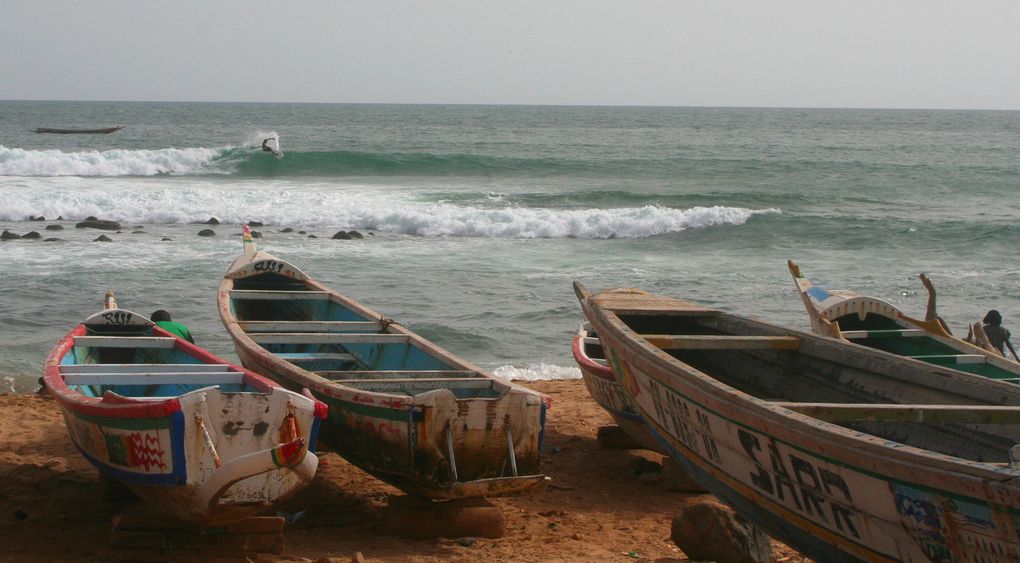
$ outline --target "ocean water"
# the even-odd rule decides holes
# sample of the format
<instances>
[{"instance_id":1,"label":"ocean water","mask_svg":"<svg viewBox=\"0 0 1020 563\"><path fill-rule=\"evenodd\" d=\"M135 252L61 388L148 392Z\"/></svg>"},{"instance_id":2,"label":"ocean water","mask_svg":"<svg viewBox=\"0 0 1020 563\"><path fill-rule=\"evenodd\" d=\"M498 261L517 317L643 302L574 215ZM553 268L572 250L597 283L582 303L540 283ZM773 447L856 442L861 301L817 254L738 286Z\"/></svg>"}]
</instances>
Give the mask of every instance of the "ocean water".
<instances>
[{"instance_id":1,"label":"ocean water","mask_svg":"<svg viewBox=\"0 0 1020 563\"><path fill-rule=\"evenodd\" d=\"M880 296L915 315L923 315L926 298L916 274L927 271L939 290L940 313L957 332L993 307L1002 311L1006 327L1020 327L1020 196L1020 112L491 106L35 102L0 101L0 229L62 239L0 241L0 390L32 391L53 343L101 305L104 291L113 290L120 306L145 314L163 307L191 328L201 346L236 360L216 311L215 292L226 266L241 252L240 222L262 221L260 247L294 263L317 279L502 376L523 379L579 377L568 346L581 314L570 283L578 279L593 289L630 285L806 330L809 326L785 263L792 257L817 284ZM125 228L109 243L93 242L102 232L73 226L88 215L120 221ZM110 136L34 134L35 127L101 127L127 125ZM284 158L260 151L260 142L278 134ZM211 216L221 221L214 238L196 236ZM354 229L367 235L361 240L331 240L336 231Z\"/></svg>"}]
</instances>

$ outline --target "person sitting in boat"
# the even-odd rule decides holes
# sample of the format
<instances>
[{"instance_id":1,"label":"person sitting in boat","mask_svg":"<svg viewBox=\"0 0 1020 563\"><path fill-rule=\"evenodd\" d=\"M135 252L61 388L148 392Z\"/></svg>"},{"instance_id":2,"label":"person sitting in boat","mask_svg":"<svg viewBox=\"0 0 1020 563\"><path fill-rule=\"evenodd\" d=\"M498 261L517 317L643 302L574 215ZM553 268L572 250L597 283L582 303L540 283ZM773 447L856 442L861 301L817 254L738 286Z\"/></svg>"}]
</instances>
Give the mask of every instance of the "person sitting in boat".
<instances>
[{"instance_id":1,"label":"person sitting in boat","mask_svg":"<svg viewBox=\"0 0 1020 563\"><path fill-rule=\"evenodd\" d=\"M159 327L191 343L195 342L190 331L184 324L177 322L171 321L171 315L165 310L160 309L151 314L150 319Z\"/></svg>"},{"instance_id":2,"label":"person sitting in boat","mask_svg":"<svg viewBox=\"0 0 1020 563\"><path fill-rule=\"evenodd\" d=\"M936 291L932 283L925 273L919 273L920 280L928 292L928 299L925 320L927 321L936 320L943 329L948 335L952 335L947 323L937 314Z\"/></svg>"},{"instance_id":3,"label":"person sitting in boat","mask_svg":"<svg viewBox=\"0 0 1020 563\"><path fill-rule=\"evenodd\" d=\"M1005 357L1007 357L1004 348L1008 348L1016 360L1020 361L1016 351L1010 341L1010 331L1001 326L1002 318L1001 314L996 310L989 310L982 320L984 331L992 345Z\"/></svg>"}]
</instances>

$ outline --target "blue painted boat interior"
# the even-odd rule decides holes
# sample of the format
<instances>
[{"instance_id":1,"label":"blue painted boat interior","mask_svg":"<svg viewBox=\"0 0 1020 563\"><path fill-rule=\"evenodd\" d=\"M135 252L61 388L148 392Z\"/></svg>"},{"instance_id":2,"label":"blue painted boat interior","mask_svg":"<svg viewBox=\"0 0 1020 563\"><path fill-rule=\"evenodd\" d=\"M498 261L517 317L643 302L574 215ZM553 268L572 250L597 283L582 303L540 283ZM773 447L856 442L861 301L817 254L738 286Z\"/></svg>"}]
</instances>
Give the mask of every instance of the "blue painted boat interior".
<instances>
[{"instance_id":1,"label":"blue painted boat interior","mask_svg":"<svg viewBox=\"0 0 1020 563\"><path fill-rule=\"evenodd\" d=\"M76 344L62 358L60 366L89 366L89 373L96 374L107 372L121 380L134 374L152 373L153 369L147 366L158 365L173 366L177 365L190 366L205 365L201 360L176 347L168 348L94 347ZM68 385L71 390L89 397L100 397L108 390L125 397L137 398L174 397L214 385L224 392L261 392L255 388L243 383L218 383L210 382L172 383L173 374L163 376L147 377L138 375L139 383L96 384L86 385ZM113 330L109 327L103 327L103 331L87 328L86 336L153 337L152 327L132 327L128 330ZM222 378L225 370L207 374L212 377ZM108 370L102 369L103 364L111 366ZM138 365L138 369L132 369L130 365Z\"/></svg>"},{"instance_id":2,"label":"blue painted boat interior","mask_svg":"<svg viewBox=\"0 0 1020 563\"><path fill-rule=\"evenodd\" d=\"M343 381L343 385L365 390L412 396L438 388L449 389L459 398L498 397L503 393L493 388L492 381L478 373L462 374L453 377L442 375L432 377L422 376L423 381L408 381L418 376L389 375L389 379L398 379L404 383L397 385L389 383L379 375L365 372L436 371L456 371L461 369L433 356L412 342L384 343L270 343L260 344L269 352L308 371L315 372L329 379ZM295 295L287 299L232 298L229 305L237 321L328 321L373 322L378 320L365 317L340 303L317 295L302 299L301 294L311 290L304 284L276 274L266 273L234 281L234 290L292 291ZM316 330L318 334L388 334L383 328L368 330L362 328L335 327Z\"/></svg>"}]
</instances>

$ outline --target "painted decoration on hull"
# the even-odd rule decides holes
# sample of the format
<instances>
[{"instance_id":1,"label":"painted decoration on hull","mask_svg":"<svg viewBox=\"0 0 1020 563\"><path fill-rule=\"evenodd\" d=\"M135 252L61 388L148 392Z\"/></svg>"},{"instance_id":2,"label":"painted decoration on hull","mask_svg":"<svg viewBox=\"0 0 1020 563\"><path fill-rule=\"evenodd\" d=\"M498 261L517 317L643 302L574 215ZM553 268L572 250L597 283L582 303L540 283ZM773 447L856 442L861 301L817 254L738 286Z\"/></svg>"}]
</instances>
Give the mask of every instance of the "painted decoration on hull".
<instances>
[{"instance_id":1,"label":"painted decoration on hull","mask_svg":"<svg viewBox=\"0 0 1020 563\"><path fill-rule=\"evenodd\" d=\"M670 388L615 356L611 350L606 350L612 362L631 395L651 427L678 455L691 463L716 486L709 489L737 495L746 504L769 507L757 514L773 519L776 527L789 529L791 522L812 536L810 540L840 545L842 550L869 559L952 561L953 542L964 542L969 553L980 554L980 561L1017 561L1020 555L999 537L1018 535L1019 512L1009 507L1010 498L1002 498L1002 505L993 507L983 500L953 495L883 478L868 471L785 442L714 410ZM906 528L915 545L906 545L897 538ZM995 490L985 490L985 494L995 497Z\"/></svg>"},{"instance_id":2,"label":"painted decoration on hull","mask_svg":"<svg viewBox=\"0 0 1020 563\"><path fill-rule=\"evenodd\" d=\"M184 467L177 462L183 445L173 438L183 433L183 415L179 411L168 418L130 419L99 418L79 413L68 413L65 417L66 424L73 441L92 462L104 465L118 477L130 482L146 484L183 484L185 477Z\"/></svg>"}]
</instances>

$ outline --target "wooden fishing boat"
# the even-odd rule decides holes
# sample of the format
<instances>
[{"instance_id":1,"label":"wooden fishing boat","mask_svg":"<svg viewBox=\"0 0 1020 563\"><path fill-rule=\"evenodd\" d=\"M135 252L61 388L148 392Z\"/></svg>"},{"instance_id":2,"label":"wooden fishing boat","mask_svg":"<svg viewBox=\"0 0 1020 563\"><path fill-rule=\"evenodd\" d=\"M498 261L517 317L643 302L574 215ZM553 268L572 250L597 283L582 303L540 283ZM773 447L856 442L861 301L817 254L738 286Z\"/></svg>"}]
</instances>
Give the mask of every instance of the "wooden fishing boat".
<instances>
[{"instance_id":1,"label":"wooden fishing boat","mask_svg":"<svg viewBox=\"0 0 1020 563\"><path fill-rule=\"evenodd\" d=\"M305 387L330 406L329 424L323 428L323 439L351 463L409 493L435 499L495 496L540 491L549 481L541 472L541 450L546 407L542 395L517 385L500 382L482 370L449 353L392 320L319 283L288 262L256 249L249 230L244 226L244 253L231 265L218 291L220 316L244 365L295 389Z\"/></svg>"},{"instance_id":2,"label":"wooden fishing boat","mask_svg":"<svg viewBox=\"0 0 1020 563\"><path fill-rule=\"evenodd\" d=\"M42 127L34 129L34 132L39 133L64 134L109 134L123 129L125 125L102 128L95 128L91 129L87 128L52 128Z\"/></svg>"},{"instance_id":3,"label":"wooden fishing boat","mask_svg":"<svg viewBox=\"0 0 1020 563\"><path fill-rule=\"evenodd\" d=\"M271 381L221 359L200 348L161 329L145 317L118 307L108 292L105 309L87 318L58 342L45 361L44 387L57 400L72 441L103 478L117 479L153 507L200 526L220 526L239 521L295 494L311 481L319 463L314 451L320 422L328 414L326 405L309 397L289 391Z\"/></svg>"},{"instance_id":4,"label":"wooden fishing boat","mask_svg":"<svg viewBox=\"0 0 1020 563\"><path fill-rule=\"evenodd\" d=\"M608 365L600 341L595 333L591 331L590 325L586 320L580 326L572 341L572 351L574 358L580 369L584 383L593 400L609 413L619 427L632 439L644 448L666 454L665 449L646 428L642 419L621 389L612 370Z\"/></svg>"},{"instance_id":5,"label":"wooden fishing boat","mask_svg":"<svg viewBox=\"0 0 1020 563\"><path fill-rule=\"evenodd\" d=\"M575 282L575 290L625 393L652 432L699 483L769 533L819 561L1015 561L1020 555L1020 388L962 372L921 363L833 339L787 329L686 302L630 289L610 290L594 295Z\"/></svg>"},{"instance_id":6,"label":"wooden fishing boat","mask_svg":"<svg viewBox=\"0 0 1020 563\"><path fill-rule=\"evenodd\" d=\"M983 347L950 335L938 319L921 320L910 317L886 301L845 290L826 290L814 285L810 280L802 275L799 266L791 260L788 265L811 321L813 332L930 363L1014 383L1020 382L1020 364L1004 357L990 346ZM985 335L979 324L977 328L979 338Z\"/></svg>"}]
</instances>

